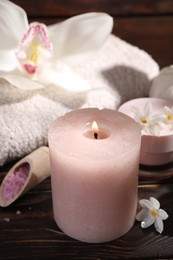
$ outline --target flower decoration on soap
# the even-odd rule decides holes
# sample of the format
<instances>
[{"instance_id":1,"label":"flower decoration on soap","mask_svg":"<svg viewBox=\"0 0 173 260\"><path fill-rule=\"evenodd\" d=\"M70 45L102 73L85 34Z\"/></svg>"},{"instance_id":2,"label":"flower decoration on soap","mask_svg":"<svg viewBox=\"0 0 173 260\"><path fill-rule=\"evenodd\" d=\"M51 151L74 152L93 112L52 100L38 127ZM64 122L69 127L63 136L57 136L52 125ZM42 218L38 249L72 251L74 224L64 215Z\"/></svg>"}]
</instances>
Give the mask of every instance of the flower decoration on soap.
<instances>
[{"instance_id":1,"label":"flower decoration on soap","mask_svg":"<svg viewBox=\"0 0 173 260\"><path fill-rule=\"evenodd\" d=\"M153 111L152 105L150 101L148 102L147 102L143 108L143 109L138 108L140 107L132 107L131 112L132 110L133 115L134 116L132 116L139 125L141 129L142 134L149 135L160 136L160 134L161 130L168 129L172 131L173 129L173 107L171 108L164 106L160 114L155 114Z\"/></svg>"},{"instance_id":2,"label":"flower decoration on soap","mask_svg":"<svg viewBox=\"0 0 173 260\"><path fill-rule=\"evenodd\" d=\"M166 106L165 106L163 110L163 122L170 127L171 130L173 130L173 107L171 108L170 108Z\"/></svg>"},{"instance_id":3,"label":"flower decoration on soap","mask_svg":"<svg viewBox=\"0 0 173 260\"><path fill-rule=\"evenodd\" d=\"M159 124L162 120L162 115L153 115L153 111L151 102L147 102L144 107L142 111L137 107L132 107L133 117L135 120L139 125L142 131L142 134L147 134L159 136L160 134L160 126Z\"/></svg>"},{"instance_id":4,"label":"flower decoration on soap","mask_svg":"<svg viewBox=\"0 0 173 260\"><path fill-rule=\"evenodd\" d=\"M84 62L86 57L103 45L103 44L112 30L113 25L113 21L112 17L105 13L88 13L75 16L63 22L48 26L44 24L36 22L29 24L26 13L22 8L7 0L0 0L0 33L1 37L0 46L0 78L4 78L14 86L23 89L37 89L42 88L50 84L68 89L71 91L84 91L90 88L90 85L75 72L75 66Z\"/></svg>"},{"instance_id":5,"label":"flower decoration on soap","mask_svg":"<svg viewBox=\"0 0 173 260\"><path fill-rule=\"evenodd\" d=\"M149 200L145 199L140 200L139 203L143 209L137 214L136 219L141 222L141 227L144 228L149 228L153 223L155 227L157 232L162 233L164 229L163 219L164 220L168 219L168 215L165 210L161 209L160 206L160 202L156 199L152 197L150 197Z\"/></svg>"}]
</instances>

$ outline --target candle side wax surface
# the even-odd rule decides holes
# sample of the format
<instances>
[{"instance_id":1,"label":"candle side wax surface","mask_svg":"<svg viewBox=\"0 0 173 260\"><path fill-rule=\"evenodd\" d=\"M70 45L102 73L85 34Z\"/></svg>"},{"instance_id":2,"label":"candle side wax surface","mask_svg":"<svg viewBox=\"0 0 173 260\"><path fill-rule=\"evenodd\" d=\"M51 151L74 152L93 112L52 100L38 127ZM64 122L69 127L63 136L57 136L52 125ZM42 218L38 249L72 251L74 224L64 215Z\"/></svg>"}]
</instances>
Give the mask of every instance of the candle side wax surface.
<instances>
[{"instance_id":1,"label":"candle side wax surface","mask_svg":"<svg viewBox=\"0 0 173 260\"><path fill-rule=\"evenodd\" d=\"M94 243L110 241L123 235L131 228L134 222L136 213L137 199L138 172L140 144L140 131L138 125L130 118L119 112L107 109L100 110L92 108L88 109L79 109L68 113L63 117L58 118L52 125L48 135L52 175L51 176L53 204L54 217L56 222L60 229L70 236L81 241ZM100 129L106 133L106 138L96 140L85 137L86 126L96 120Z\"/></svg>"}]
</instances>

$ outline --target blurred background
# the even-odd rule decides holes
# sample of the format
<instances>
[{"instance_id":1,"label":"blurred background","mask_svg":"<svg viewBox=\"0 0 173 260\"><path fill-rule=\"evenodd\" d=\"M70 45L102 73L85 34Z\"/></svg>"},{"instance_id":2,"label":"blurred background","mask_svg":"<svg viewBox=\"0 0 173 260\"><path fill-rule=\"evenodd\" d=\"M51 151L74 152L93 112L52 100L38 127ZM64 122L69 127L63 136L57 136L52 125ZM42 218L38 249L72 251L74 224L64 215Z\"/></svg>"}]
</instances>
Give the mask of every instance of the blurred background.
<instances>
[{"instance_id":1,"label":"blurred background","mask_svg":"<svg viewBox=\"0 0 173 260\"><path fill-rule=\"evenodd\" d=\"M113 34L130 43L148 52L156 61L160 66L160 68L173 64L173 0L99 0L28 0L13 0L13 2L24 8L28 15L29 21L41 21L48 25L68 18L75 15L93 11L102 12L106 12L114 17L114 25Z\"/></svg>"}]
</instances>

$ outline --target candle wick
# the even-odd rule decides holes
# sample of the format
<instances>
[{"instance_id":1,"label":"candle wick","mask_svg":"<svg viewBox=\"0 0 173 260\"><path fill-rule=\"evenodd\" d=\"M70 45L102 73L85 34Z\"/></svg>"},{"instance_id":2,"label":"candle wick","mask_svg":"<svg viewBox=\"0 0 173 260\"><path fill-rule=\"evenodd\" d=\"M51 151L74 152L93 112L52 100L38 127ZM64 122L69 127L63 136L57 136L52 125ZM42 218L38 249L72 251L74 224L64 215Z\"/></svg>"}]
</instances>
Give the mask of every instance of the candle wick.
<instances>
[{"instance_id":1,"label":"candle wick","mask_svg":"<svg viewBox=\"0 0 173 260\"><path fill-rule=\"evenodd\" d=\"M94 132L94 139L98 139L98 133L96 132Z\"/></svg>"}]
</instances>

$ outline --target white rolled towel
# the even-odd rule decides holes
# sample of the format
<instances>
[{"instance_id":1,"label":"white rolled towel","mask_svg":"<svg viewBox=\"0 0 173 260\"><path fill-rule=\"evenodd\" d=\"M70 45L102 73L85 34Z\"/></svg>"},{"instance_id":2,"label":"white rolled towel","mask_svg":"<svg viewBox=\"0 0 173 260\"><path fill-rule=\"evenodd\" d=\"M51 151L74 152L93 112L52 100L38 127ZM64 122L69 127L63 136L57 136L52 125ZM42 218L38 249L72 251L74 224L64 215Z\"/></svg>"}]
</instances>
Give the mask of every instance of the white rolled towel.
<instances>
[{"instance_id":1,"label":"white rolled towel","mask_svg":"<svg viewBox=\"0 0 173 260\"><path fill-rule=\"evenodd\" d=\"M88 107L108 108L115 109L122 103L128 100L139 97L148 96L150 87L151 80L159 74L159 67L149 54L111 34L104 45L87 61L79 66L75 67L76 72L89 82L93 89L83 92L72 92L53 86L49 86L44 89L36 90L23 90L15 88L4 80L0 79L0 148L0 166L9 161L19 158L31 152L40 146L47 144L47 131L52 121L72 109Z\"/></svg>"}]
</instances>

